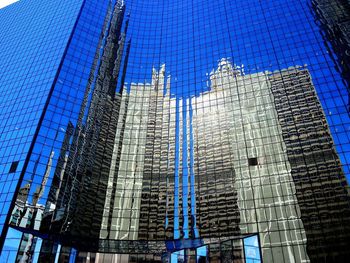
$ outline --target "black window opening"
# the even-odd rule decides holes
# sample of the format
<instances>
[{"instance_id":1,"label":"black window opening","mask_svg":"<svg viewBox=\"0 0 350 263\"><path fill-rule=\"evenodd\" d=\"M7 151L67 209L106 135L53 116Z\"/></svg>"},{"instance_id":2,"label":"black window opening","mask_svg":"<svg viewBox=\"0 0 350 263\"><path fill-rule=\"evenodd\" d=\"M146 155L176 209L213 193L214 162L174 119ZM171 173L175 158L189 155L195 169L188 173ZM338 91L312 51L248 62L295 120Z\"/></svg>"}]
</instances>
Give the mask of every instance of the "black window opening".
<instances>
[{"instance_id":1,"label":"black window opening","mask_svg":"<svg viewBox=\"0 0 350 263\"><path fill-rule=\"evenodd\" d=\"M251 158L248 158L248 162L249 166L257 166L258 164L258 159L255 157Z\"/></svg>"},{"instance_id":2,"label":"black window opening","mask_svg":"<svg viewBox=\"0 0 350 263\"><path fill-rule=\"evenodd\" d=\"M9 173L15 173L17 169L19 162L20 161L14 161L14 163L13 161L9 170Z\"/></svg>"}]
</instances>

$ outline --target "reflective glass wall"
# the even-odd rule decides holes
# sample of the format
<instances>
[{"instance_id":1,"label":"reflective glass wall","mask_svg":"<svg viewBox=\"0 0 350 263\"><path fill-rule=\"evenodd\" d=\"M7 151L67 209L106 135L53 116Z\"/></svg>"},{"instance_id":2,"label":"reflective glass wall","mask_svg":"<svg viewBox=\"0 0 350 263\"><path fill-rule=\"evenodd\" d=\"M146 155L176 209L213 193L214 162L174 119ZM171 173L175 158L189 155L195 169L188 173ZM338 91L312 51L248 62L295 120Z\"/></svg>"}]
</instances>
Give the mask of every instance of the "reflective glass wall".
<instances>
[{"instance_id":1,"label":"reflective glass wall","mask_svg":"<svg viewBox=\"0 0 350 263\"><path fill-rule=\"evenodd\" d=\"M74 262L348 262L350 238L350 203L347 179L350 173L348 159L349 145L348 42L348 3L344 1L279 0L259 1L153 0L102 1L85 0L82 4L70 36L50 93L29 154L25 155L15 198L9 204L10 213L6 220L7 232L2 258L9 261Z\"/></svg>"},{"instance_id":2,"label":"reflective glass wall","mask_svg":"<svg viewBox=\"0 0 350 263\"><path fill-rule=\"evenodd\" d=\"M62 1L61 5L52 2L48 3L44 1L20 1L0 10L1 21L0 26L0 106L0 218L1 245L3 245L12 208L14 204L14 199L19 188L19 181L36 134L41 116L46 106L47 100L52 88L53 83L73 27L78 16L82 1ZM11 249L18 245L17 236L10 235L12 242L5 244Z\"/></svg>"},{"instance_id":3,"label":"reflective glass wall","mask_svg":"<svg viewBox=\"0 0 350 263\"><path fill-rule=\"evenodd\" d=\"M1 195L4 202L1 217L5 224L1 239L2 245L1 262L34 261L38 260L42 245L42 233L47 238L47 231L39 231L42 222L53 207L50 201L56 194L55 189L61 185L65 179L59 177L65 158L64 148L69 142L74 125L79 125L87 103L91 103L90 92L91 87L96 81L96 68L102 59L100 54L106 42L102 32L110 30L110 23L114 23L113 34L121 23L111 18L116 3L107 1L54 1L48 4L44 1L28 1L24 0L0 10L3 41L1 49L3 55L1 61L1 92L3 121L2 138L2 156ZM118 42L120 35L117 31L115 34ZM116 9L121 12L119 5Z\"/></svg>"}]
</instances>

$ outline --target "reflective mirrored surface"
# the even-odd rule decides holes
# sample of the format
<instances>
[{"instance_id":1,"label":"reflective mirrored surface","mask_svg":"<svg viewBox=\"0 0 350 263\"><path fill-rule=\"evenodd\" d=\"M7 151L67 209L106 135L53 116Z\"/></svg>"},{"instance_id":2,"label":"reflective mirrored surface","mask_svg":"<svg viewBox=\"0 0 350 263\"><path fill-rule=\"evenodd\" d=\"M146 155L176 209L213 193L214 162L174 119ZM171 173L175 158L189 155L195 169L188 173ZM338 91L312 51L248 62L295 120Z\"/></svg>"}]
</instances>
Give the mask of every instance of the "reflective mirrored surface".
<instances>
[{"instance_id":1,"label":"reflective mirrored surface","mask_svg":"<svg viewBox=\"0 0 350 263\"><path fill-rule=\"evenodd\" d=\"M1 259L5 262L262 262L348 262L350 238L349 167L349 120L349 4L344 1L310 0L230 1L178 0L74 1L50 2L23 0L0 10L0 21L6 21L2 27L0 76L1 152L1 205L2 247Z\"/></svg>"}]
</instances>

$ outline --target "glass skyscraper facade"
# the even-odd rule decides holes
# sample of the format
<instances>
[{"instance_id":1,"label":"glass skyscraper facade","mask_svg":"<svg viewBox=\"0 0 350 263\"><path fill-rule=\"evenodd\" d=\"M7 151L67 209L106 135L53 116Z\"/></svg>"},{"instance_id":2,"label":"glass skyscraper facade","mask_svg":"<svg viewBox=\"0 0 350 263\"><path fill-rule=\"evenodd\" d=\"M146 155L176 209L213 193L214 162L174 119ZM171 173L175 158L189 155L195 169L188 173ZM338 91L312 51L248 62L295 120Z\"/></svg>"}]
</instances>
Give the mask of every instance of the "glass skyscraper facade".
<instances>
[{"instance_id":1,"label":"glass skyscraper facade","mask_svg":"<svg viewBox=\"0 0 350 263\"><path fill-rule=\"evenodd\" d=\"M349 1L311 0L230 1L182 0L99 0L21 0L0 10L0 198L1 262L277 262L348 262L350 257L350 199L348 183L350 176L349 53Z\"/></svg>"}]
</instances>

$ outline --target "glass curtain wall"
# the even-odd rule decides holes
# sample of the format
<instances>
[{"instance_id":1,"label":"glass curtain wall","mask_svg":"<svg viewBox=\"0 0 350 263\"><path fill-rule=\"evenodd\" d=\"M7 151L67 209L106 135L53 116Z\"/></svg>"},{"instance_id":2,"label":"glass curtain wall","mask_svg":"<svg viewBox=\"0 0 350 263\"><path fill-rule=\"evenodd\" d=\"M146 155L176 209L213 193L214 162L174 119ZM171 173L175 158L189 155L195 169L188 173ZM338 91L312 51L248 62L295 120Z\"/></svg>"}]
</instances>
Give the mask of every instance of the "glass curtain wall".
<instances>
[{"instance_id":1,"label":"glass curtain wall","mask_svg":"<svg viewBox=\"0 0 350 263\"><path fill-rule=\"evenodd\" d=\"M219 0L215 1L197 0L152 0L100 1L86 0L83 4L36 135L31 152L27 155L19 186L8 217L7 250L0 256L6 260L50 262L256 262L347 262L349 256L350 234L349 158L350 142L350 124L346 53L339 53L338 44L326 33L325 20L319 15L327 1L295 0L245 1ZM341 21L331 20L341 28L346 26L345 14ZM344 33L342 44L346 47L347 39ZM16 164L11 164L10 171L16 170Z\"/></svg>"}]
</instances>

